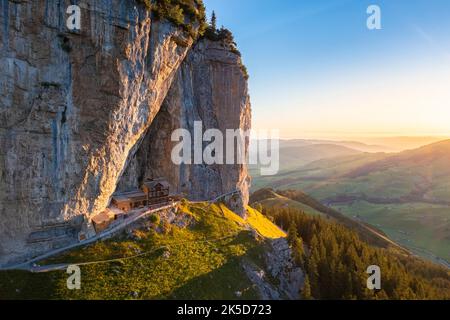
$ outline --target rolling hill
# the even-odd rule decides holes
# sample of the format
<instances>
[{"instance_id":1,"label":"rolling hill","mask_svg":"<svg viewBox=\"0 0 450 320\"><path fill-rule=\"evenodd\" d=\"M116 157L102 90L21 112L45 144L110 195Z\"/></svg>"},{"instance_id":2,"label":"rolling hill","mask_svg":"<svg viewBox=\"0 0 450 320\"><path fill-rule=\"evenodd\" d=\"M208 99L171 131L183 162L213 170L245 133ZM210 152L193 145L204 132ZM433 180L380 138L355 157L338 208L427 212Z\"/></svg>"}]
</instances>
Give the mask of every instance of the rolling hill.
<instances>
[{"instance_id":1,"label":"rolling hill","mask_svg":"<svg viewBox=\"0 0 450 320\"><path fill-rule=\"evenodd\" d=\"M377 175L397 172L403 176L410 175L415 184L411 189L405 191L404 195L399 197L400 201L403 199L418 201L431 202L445 204L450 204L450 140L447 140L425 146L414 150L401 152L401 153L368 163L352 170L344 175L343 178L358 179L362 177L373 177Z\"/></svg>"},{"instance_id":2,"label":"rolling hill","mask_svg":"<svg viewBox=\"0 0 450 320\"><path fill-rule=\"evenodd\" d=\"M331 145L338 146L350 149L361 152L368 152L372 153L381 152L391 152L396 149L382 145L368 144L362 142L354 141L345 141L327 140L313 139L315 140L297 139L292 140L280 140L280 147L298 147L312 145Z\"/></svg>"},{"instance_id":3,"label":"rolling hill","mask_svg":"<svg viewBox=\"0 0 450 320\"><path fill-rule=\"evenodd\" d=\"M441 136L395 136L391 137L374 137L362 138L358 140L366 144L371 144L380 145L384 146L388 148L393 152L399 152L407 150L411 150L415 149L444 140L449 139L449 137ZM389 151L388 149L384 151Z\"/></svg>"},{"instance_id":4,"label":"rolling hill","mask_svg":"<svg viewBox=\"0 0 450 320\"><path fill-rule=\"evenodd\" d=\"M295 169L284 170L274 177L258 177L254 179L257 186L266 183L268 187L273 187L284 189L298 187L318 198L327 202L339 202L341 196L343 201L347 201L348 197L369 200L373 202L392 203L402 203L416 201L447 205L450 204L450 146L450 139L416 149L395 154L377 153L373 154L367 153L323 159L311 162Z\"/></svg>"},{"instance_id":5,"label":"rolling hill","mask_svg":"<svg viewBox=\"0 0 450 320\"><path fill-rule=\"evenodd\" d=\"M361 154L361 151L344 146L327 142L319 143L320 141L316 143L300 140L296 140L292 141L288 140L282 140L280 143L279 157L280 161L280 167L283 170L298 168L300 166L322 159L333 158L339 156L348 156ZM251 165L250 168L252 176L259 176L259 165Z\"/></svg>"},{"instance_id":6,"label":"rolling hill","mask_svg":"<svg viewBox=\"0 0 450 320\"><path fill-rule=\"evenodd\" d=\"M340 156L347 156L359 154L362 152L347 147L331 144L311 144L313 145L301 146L288 146L280 148L280 167L284 169L295 168L300 166L298 165L304 165L320 159L330 158Z\"/></svg>"},{"instance_id":7,"label":"rolling hill","mask_svg":"<svg viewBox=\"0 0 450 320\"><path fill-rule=\"evenodd\" d=\"M285 190L290 189L301 190L317 199L322 203L332 207L352 218L371 224L384 231L391 238L419 254L435 260L450 259L450 197L450 140L445 140L415 149L393 154L383 153L365 153L318 160L294 169L287 169L272 177L254 177L254 188L270 187Z\"/></svg>"},{"instance_id":8,"label":"rolling hill","mask_svg":"<svg viewBox=\"0 0 450 320\"><path fill-rule=\"evenodd\" d=\"M251 195L250 201L253 206L260 206L267 208L284 208L289 207L297 209L307 214L321 216L333 220L358 233L361 238L369 244L383 248L393 248L407 254L409 252L391 240L380 230L374 227L359 221L356 221L347 217L338 211L324 205L315 199L300 191L294 190L281 190L275 191L269 188L258 190Z\"/></svg>"}]
</instances>

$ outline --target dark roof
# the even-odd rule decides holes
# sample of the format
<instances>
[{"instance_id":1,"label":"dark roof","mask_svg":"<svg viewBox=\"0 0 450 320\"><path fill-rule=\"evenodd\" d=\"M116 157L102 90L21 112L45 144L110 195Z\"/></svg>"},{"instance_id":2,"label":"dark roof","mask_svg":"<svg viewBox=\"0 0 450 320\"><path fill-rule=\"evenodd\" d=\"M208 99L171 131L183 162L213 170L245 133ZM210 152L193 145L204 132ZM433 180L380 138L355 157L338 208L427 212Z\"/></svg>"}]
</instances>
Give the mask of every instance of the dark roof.
<instances>
[{"instance_id":1,"label":"dark roof","mask_svg":"<svg viewBox=\"0 0 450 320\"><path fill-rule=\"evenodd\" d=\"M119 202L126 201L131 201L135 199L142 199L146 198L146 194L140 190L135 190L133 191L127 192L114 194L113 197L114 200Z\"/></svg>"},{"instance_id":2,"label":"dark roof","mask_svg":"<svg viewBox=\"0 0 450 320\"><path fill-rule=\"evenodd\" d=\"M169 188L170 186L170 185L166 180L162 179L158 179L154 180L151 180L144 182L144 185L151 189L155 188L159 183L163 188Z\"/></svg>"}]
</instances>

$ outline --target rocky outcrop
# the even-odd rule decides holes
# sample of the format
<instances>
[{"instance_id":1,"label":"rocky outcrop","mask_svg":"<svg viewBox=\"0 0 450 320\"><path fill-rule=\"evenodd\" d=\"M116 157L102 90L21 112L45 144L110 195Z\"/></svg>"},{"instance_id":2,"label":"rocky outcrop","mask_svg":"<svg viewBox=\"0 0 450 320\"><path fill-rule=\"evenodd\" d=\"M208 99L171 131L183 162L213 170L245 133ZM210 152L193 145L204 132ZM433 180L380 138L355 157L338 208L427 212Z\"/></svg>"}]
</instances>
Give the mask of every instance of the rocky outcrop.
<instances>
[{"instance_id":1,"label":"rocky outcrop","mask_svg":"<svg viewBox=\"0 0 450 320\"><path fill-rule=\"evenodd\" d=\"M135 189L144 179L166 177L175 191L197 201L208 200L237 189L241 191L241 195L229 197L226 201L235 212L245 215L248 198L249 178L246 164L227 164L223 165L187 164L175 165L171 159L172 148L178 143L171 140L171 135L177 128L187 129L194 138L194 122L202 122L203 132L209 129L218 129L225 138L228 129L236 130L240 129L244 132L249 130L251 123L251 111L246 78L240 57L227 42L203 39L191 50L178 72L160 112L142 142L138 151L133 157L119 185L119 190ZM248 152L248 140L244 151ZM194 141L192 141L192 150L194 150Z\"/></svg>"},{"instance_id":2,"label":"rocky outcrop","mask_svg":"<svg viewBox=\"0 0 450 320\"><path fill-rule=\"evenodd\" d=\"M265 265L264 269L249 261L242 262L242 267L247 276L259 294L261 300L280 300L285 299L292 300L296 300L300 299L300 288L302 288L304 283L304 275L302 270L295 265L292 258L292 251L285 237L277 239L269 240L268 249L265 252Z\"/></svg>"},{"instance_id":3,"label":"rocky outcrop","mask_svg":"<svg viewBox=\"0 0 450 320\"><path fill-rule=\"evenodd\" d=\"M170 86L175 73L193 41L187 38L183 46L178 44L185 33L168 23L152 21L149 10L135 1L108 0L104 1L78 1L81 8L81 31L69 32L66 28L66 6L64 1L55 0L23 1L1 0L0 65L0 199L0 264L13 257L48 249L65 241L73 241L70 237L77 232L60 232L61 237L54 237L53 231L46 235L46 231L67 227L67 222L76 229L85 216L95 213L105 208L123 170L128 156L153 121ZM28 239L35 232L41 232L41 237Z\"/></svg>"},{"instance_id":4,"label":"rocky outcrop","mask_svg":"<svg viewBox=\"0 0 450 320\"><path fill-rule=\"evenodd\" d=\"M304 283L304 275L302 270L296 266L292 258L293 254L286 238L278 238L270 241L271 249L266 254L266 263L271 276L278 280L278 286L279 290L287 299L294 300L300 299L300 288L302 288Z\"/></svg>"},{"instance_id":5,"label":"rocky outcrop","mask_svg":"<svg viewBox=\"0 0 450 320\"><path fill-rule=\"evenodd\" d=\"M171 101L195 104L203 99L182 101L176 96L179 89L188 94L187 72L195 66L186 62L180 72L179 68L194 42L182 30L167 22L153 20L150 13L138 0L108 0L76 1L81 8L81 30L69 31L66 26L68 0L0 0L0 265L25 258L38 253L73 242L84 221L101 211L107 206L125 169L137 165L134 155L148 141L151 146L152 160L142 164L148 176L170 176L172 184L181 188L186 181L193 181L191 188L201 188L197 180L207 178L206 174L190 174L197 177L187 179L169 165L159 165L165 140L151 142L164 136L177 119L187 123L189 116L184 104L175 105ZM222 88L224 99L239 97L247 99L246 86L233 65L216 62L213 71L215 87L207 90ZM228 113L236 111L240 118L242 105L218 100L217 95L209 93L215 100L206 97L199 110L215 114L210 119L220 123L227 118L235 125L236 118L211 108L229 107ZM220 192L235 184L232 180L247 181L246 171L242 168L227 180L214 179L205 191L193 191L191 195L202 196L213 190ZM176 83L158 118L158 122L154 121L177 73ZM223 76L224 81L239 81L220 86L220 71L233 72L233 77ZM183 117L169 117L166 124L163 120L174 110L179 110ZM200 91L201 82L196 82L193 94ZM131 174L124 181L136 180ZM208 168L196 169L208 173ZM225 187L213 185L221 182ZM200 55L190 54L191 59Z\"/></svg>"}]
</instances>

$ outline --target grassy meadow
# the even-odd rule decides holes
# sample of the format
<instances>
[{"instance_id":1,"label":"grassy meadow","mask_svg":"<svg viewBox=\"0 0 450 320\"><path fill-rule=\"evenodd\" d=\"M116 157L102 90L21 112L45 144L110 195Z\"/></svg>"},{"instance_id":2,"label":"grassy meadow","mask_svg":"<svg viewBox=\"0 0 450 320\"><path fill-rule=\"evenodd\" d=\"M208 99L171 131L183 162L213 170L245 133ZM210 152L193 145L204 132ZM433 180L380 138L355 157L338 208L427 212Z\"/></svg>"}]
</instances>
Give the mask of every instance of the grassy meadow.
<instances>
[{"instance_id":1,"label":"grassy meadow","mask_svg":"<svg viewBox=\"0 0 450 320\"><path fill-rule=\"evenodd\" d=\"M264 239L285 237L284 233L257 211L250 208L248 223L223 205L191 204L184 202L178 213L193 221L188 227L163 224L157 228L164 231L156 232L154 228L145 227L135 230L131 239L126 234L82 248L71 251L43 262L42 265L62 263L77 263L115 259L122 259L117 261L81 266L82 281L81 290L68 290L66 284L67 274L63 271L55 271L44 273L31 273L23 271L0 271L0 299L165 299L258 299L258 293L242 269L241 262L248 261L263 269L267 268L263 257L267 245ZM257 230L263 237L256 238L251 230Z\"/></svg>"}]
</instances>

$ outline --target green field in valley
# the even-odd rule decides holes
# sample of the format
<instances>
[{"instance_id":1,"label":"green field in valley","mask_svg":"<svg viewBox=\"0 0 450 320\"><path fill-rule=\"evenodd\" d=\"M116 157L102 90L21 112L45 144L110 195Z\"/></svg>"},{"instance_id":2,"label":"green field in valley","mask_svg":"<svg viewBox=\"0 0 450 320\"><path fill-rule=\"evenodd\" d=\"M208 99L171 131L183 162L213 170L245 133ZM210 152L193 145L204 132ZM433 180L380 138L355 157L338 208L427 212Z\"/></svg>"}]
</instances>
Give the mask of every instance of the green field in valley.
<instances>
[{"instance_id":1,"label":"green field in valley","mask_svg":"<svg viewBox=\"0 0 450 320\"><path fill-rule=\"evenodd\" d=\"M433 205L426 203L388 204L384 205L376 204L372 204L365 201L356 201L347 204L335 205L332 207L350 217L364 221L379 228L387 234L390 238L419 255L436 260L436 255L450 261L450 207L441 205Z\"/></svg>"},{"instance_id":2,"label":"green field in valley","mask_svg":"<svg viewBox=\"0 0 450 320\"><path fill-rule=\"evenodd\" d=\"M273 188L279 190L297 190L302 191L351 218L358 219L370 224L384 232L395 241L421 256L436 261L440 258L450 261L450 139L399 153L365 153L321 159L295 168L282 169L277 175L264 177L256 175L253 180L252 190L263 188Z\"/></svg>"}]
</instances>

